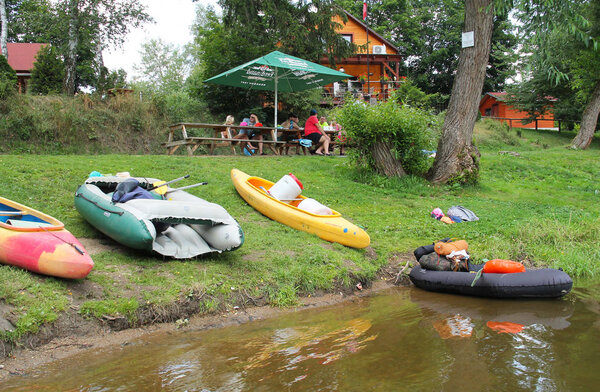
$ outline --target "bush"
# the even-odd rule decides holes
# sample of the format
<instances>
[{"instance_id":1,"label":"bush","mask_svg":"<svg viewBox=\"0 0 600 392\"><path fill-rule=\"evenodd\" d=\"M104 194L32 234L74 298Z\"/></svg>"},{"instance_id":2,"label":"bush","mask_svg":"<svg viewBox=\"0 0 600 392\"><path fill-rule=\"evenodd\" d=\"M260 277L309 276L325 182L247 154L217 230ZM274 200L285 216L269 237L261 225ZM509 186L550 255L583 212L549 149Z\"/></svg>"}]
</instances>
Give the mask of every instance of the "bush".
<instances>
[{"instance_id":1,"label":"bush","mask_svg":"<svg viewBox=\"0 0 600 392\"><path fill-rule=\"evenodd\" d=\"M519 138L520 129L516 128L516 131L512 132L507 123L503 123L497 120L487 119L483 119L481 124L485 131L479 133L476 137L476 141L479 146L487 148L500 148L505 145L514 146L518 146L522 144L521 140Z\"/></svg>"},{"instance_id":2,"label":"bush","mask_svg":"<svg viewBox=\"0 0 600 392\"><path fill-rule=\"evenodd\" d=\"M358 101L351 101L342 108L337 116L338 121L346 131L349 142L354 147L350 154L356 164L376 170L376 163L373 157L373 147L376 142L383 142L388 144L396 159L400 161L403 168L407 174L420 175L424 174L431 164L423 150L431 150L435 146L441 122L439 118L430 114L423 110L405 105L401 106L391 100L377 105L370 106Z\"/></svg>"},{"instance_id":3,"label":"bush","mask_svg":"<svg viewBox=\"0 0 600 392\"><path fill-rule=\"evenodd\" d=\"M16 94L17 77L16 72L12 69L8 63L6 58L2 55L0 55L0 100L6 100L10 96Z\"/></svg>"},{"instance_id":4,"label":"bush","mask_svg":"<svg viewBox=\"0 0 600 392\"><path fill-rule=\"evenodd\" d=\"M57 94L62 91L65 69L64 64L59 55L57 49L49 45L46 45L40 49L36 57L36 61L32 70L32 75L30 85L30 91L33 93L46 95L49 94Z\"/></svg>"}]
</instances>

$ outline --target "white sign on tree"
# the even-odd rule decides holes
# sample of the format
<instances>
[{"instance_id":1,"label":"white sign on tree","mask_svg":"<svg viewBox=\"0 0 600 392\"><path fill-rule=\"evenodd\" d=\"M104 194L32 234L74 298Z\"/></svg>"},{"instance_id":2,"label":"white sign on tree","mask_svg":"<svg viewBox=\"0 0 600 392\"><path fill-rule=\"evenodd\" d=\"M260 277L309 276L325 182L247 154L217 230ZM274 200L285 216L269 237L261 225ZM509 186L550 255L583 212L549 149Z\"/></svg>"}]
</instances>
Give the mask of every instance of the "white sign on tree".
<instances>
[{"instance_id":1,"label":"white sign on tree","mask_svg":"<svg viewBox=\"0 0 600 392\"><path fill-rule=\"evenodd\" d=\"M463 32L462 35L462 48L473 47L474 45L474 31L470 31L468 32Z\"/></svg>"}]
</instances>

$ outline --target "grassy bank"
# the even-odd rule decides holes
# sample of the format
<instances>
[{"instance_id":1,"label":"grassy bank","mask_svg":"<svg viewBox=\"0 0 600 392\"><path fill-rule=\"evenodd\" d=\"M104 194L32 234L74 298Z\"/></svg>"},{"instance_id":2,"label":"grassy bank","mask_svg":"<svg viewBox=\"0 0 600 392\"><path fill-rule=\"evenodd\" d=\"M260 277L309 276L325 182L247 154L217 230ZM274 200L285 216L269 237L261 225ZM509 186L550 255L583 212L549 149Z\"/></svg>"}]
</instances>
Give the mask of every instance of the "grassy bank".
<instances>
[{"instance_id":1,"label":"grassy bank","mask_svg":"<svg viewBox=\"0 0 600 392\"><path fill-rule=\"evenodd\" d=\"M95 267L87 279L73 282L35 275L7 266L0 267L0 294L4 315L16 325L16 331L3 333L4 340L12 340L37 329L68 311L85 318L117 319L128 325L171 319L173 307L186 307L195 312L209 312L252 303L285 306L294 304L298 296L342 288L350 289L359 281L366 283L374 279L378 270L390 263L405 263L414 248L444 237L465 238L475 259L504 258L523 260L530 266L560 267L574 276L600 276L598 239L600 235L600 185L597 179L600 168L598 140L589 151L572 151L564 148L574 135L543 131L507 131L478 126L476 138L482 152L480 185L466 188L431 185L419 178L389 179L354 170L348 166L346 158L309 156L275 157L231 157L143 155L0 155L0 176L3 186L3 196L43 211L62 220L76 237L99 239L107 248L93 255ZM209 185L191 189L190 193L220 204L239 221L246 235L246 243L237 251L186 261L167 260L117 246L85 222L73 207L73 192L92 170L108 173L127 171L134 175L155 177L167 180L190 173L189 183L208 181ZM229 172L233 167L274 181L291 171L305 183L305 194L335 208L351 221L364 227L371 237L371 249L357 250L324 242L316 237L267 219L249 206L238 196L231 182ZM436 206L446 211L451 205L462 205L474 211L482 220L447 226L429 216ZM520 156L497 153L508 149Z\"/></svg>"},{"instance_id":2,"label":"grassy bank","mask_svg":"<svg viewBox=\"0 0 600 392\"><path fill-rule=\"evenodd\" d=\"M3 142L0 146L0 153L18 154L23 153L46 154L80 154L117 153L156 154L164 152L160 144L165 141L167 125L177 121L174 117L175 113L162 101L149 97L142 99L136 94L102 98L92 95L81 94L77 97L16 95L5 101L0 101L0 137Z\"/></svg>"}]
</instances>

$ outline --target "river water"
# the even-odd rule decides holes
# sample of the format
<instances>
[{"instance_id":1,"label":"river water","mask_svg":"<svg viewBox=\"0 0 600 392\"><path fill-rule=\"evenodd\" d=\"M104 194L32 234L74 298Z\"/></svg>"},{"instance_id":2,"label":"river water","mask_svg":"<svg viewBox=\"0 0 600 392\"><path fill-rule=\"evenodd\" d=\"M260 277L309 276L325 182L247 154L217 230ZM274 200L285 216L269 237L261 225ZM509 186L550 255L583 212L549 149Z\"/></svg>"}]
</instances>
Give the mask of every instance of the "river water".
<instances>
[{"instance_id":1,"label":"river water","mask_svg":"<svg viewBox=\"0 0 600 392\"><path fill-rule=\"evenodd\" d=\"M276 318L252 322L239 326L204 331L182 330L175 333L152 334L123 347L85 352L57 363L50 363L23 376L10 378L0 388L4 391L354 391L590 391L600 386L600 287L592 285L587 288L577 287L563 299L530 301L494 300L432 293L413 288L395 288L350 302L324 308L292 312Z\"/></svg>"}]
</instances>

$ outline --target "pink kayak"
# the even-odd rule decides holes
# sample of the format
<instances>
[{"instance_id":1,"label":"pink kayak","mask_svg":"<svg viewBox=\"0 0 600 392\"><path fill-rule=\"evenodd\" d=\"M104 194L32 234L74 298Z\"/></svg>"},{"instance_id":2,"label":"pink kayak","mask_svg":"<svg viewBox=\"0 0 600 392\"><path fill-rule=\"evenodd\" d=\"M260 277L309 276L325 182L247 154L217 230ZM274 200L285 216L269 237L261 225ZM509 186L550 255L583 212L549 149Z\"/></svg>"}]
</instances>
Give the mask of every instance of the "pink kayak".
<instances>
[{"instance_id":1,"label":"pink kayak","mask_svg":"<svg viewBox=\"0 0 600 392\"><path fill-rule=\"evenodd\" d=\"M55 218L33 209L2 197L0 197L0 263L8 264L20 267L33 272L63 278L77 279L86 277L92 269L94 264L90 256L78 240L68 231L64 229L64 224Z\"/></svg>"}]
</instances>

